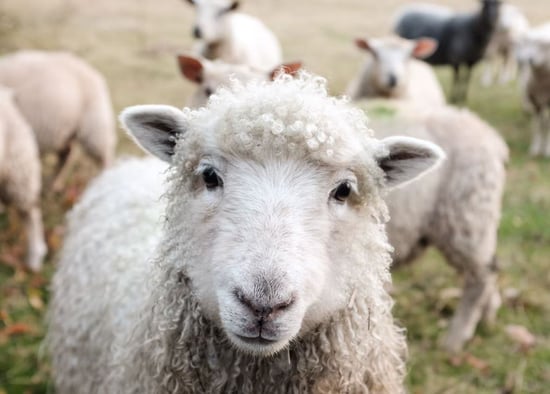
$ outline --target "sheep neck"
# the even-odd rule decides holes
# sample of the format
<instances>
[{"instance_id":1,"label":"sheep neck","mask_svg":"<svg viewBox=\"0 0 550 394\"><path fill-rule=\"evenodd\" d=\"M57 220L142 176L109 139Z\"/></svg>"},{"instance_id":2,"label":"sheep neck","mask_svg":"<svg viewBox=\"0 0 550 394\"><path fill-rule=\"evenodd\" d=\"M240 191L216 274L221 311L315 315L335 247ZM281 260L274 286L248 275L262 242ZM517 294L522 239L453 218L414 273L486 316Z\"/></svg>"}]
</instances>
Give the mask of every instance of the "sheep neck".
<instances>
[{"instance_id":1,"label":"sheep neck","mask_svg":"<svg viewBox=\"0 0 550 394\"><path fill-rule=\"evenodd\" d=\"M165 391L177 393L195 392L199 390L206 393L231 392L247 393L340 392L401 392L400 386L404 354L395 354L395 362L390 365L382 365L380 371L367 370L369 358L375 358L381 350L381 345L389 349L403 339L400 330L394 326L389 313L379 316L371 316L370 309L362 294L355 297L353 302L336 316L295 341L285 350L271 357L258 357L241 353L234 348L220 328L204 316L200 306L188 286L188 280L180 281L180 295L179 302L185 312L180 314L177 327L165 333L163 344L167 352L162 369L153 372ZM378 322L384 328L377 334ZM379 338L384 338L382 345Z\"/></svg>"}]
</instances>

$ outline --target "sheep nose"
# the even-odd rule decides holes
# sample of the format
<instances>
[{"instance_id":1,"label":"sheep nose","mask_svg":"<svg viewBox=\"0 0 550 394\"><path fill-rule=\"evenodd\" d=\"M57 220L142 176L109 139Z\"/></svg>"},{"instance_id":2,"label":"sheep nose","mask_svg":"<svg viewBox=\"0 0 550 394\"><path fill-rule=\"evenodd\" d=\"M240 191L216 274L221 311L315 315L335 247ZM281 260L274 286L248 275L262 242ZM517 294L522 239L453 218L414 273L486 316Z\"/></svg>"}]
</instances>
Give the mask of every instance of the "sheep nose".
<instances>
[{"instance_id":1,"label":"sheep nose","mask_svg":"<svg viewBox=\"0 0 550 394\"><path fill-rule=\"evenodd\" d=\"M200 39L202 36L202 34L200 28L197 26L195 26L193 30L193 35L196 39Z\"/></svg>"},{"instance_id":2,"label":"sheep nose","mask_svg":"<svg viewBox=\"0 0 550 394\"><path fill-rule=\"evenodd\" d=\"M390 73L388 80L388 86L391 88L395 87L397 84L397 79L395 75L391 74Z\"/></svg>"},{"instance_id":3,"label":"sheep nose","mask_svg":"<svg viewBox=\"0 0 550 394\"><path fill-rule=\"evenodd\" d=\"M253 301L250 297L246 296L242 291L236 290L234 294L241 305L245 307L261 322L268 320L276 316L277 314L286 310L295 302L295 297L293 296L288 297L285 301L281 302L264 303L260 302Z\"/></svg>"}]
</instances>

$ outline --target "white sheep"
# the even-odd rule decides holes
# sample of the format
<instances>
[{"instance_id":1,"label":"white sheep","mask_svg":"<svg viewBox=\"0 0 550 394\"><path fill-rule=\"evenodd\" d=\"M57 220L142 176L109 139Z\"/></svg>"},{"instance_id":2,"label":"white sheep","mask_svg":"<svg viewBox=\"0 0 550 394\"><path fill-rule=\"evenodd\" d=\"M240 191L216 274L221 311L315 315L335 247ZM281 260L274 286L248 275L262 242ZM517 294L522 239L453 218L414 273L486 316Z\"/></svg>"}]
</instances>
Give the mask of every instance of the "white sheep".
<instances>
[{"instance_id":1,"label":"white sheep","mask_svg":"<svg viewBox=\"0 0 550 394\"><path fill-rule=\"evenodd\" d=\"M218 88L229 85L231 80L235 79L241 82L246 82L254 80L271 80L280 72L294 75L301 67L301 63L297 62L279 65L270 71L256 70L246 65L225 63L219 60L215 61L211 61L202 58L185 55L179 55L177 59L180 70L183 76L190 81L198 85L197 90L190 97L187 102L187 107L196 108L206 105L209 97L216 92Z\"/></svg>"},{"instance_id":2,"label":"white sheep","mask_svg":"<svg viewBox=\"0 0 550 394\"><path fill-rule=\"evenodd\" d=\"M195 7L196 16L193 34L198 40L196 54L210 60L219 59L227 63L240 64L245 64L257 70L270 71L282 62L282 50L276 37L260 20L252 16L235 11L240 3L234 0L187 0Z\"/></svg>"},{"instance_id":3,"label":"white sheep","mask_svg":"<svg viewBox=\"0 0 550 394\"><path fill-rule=\"evenodd\" d=\"M517 73L517 52L520 46L522 39L529 29L529 23L526 17L517 6L509 4L502 4L500 8L496 28L487 47L484 55L485 59L484 70L482 76L482 83L486 86L491 85L496 76L499 76L499 81L503 84L512 80Z\"/></svg>"},{"instance_id":4,"label":"white sheep","mask_svg":"<svg viewBox=\"0 0 550 394\"><path fill-rule=\"evenodd\" d=\"M411 100L416 103L424 105L441 105L446 102L443 90L432 68L427 64L414 58L423 58L431 55L437 47L437 41L430 39L409 40L392 36L383 38L369 39L356 39L355 44L362 50L367 51L368 56L360 72L348 86L346 93L354 101L362 98L385 97Z\"/></svg>"},{"instance_id":5,"label":"white sheep","mask_svg":"<svg viewBox=\"0 0 550 394\"><path fill-rule=\"evenodd\" d=\"M409 138L373 139L362 112L351 108L344 100L328 97L324 80L303 74L296 79L284 75L272 82L238 83L213 95L204 109L183 111L169 106L137 106L124 110L120 121L142 147L170 164L167 187L162 187L159 174L163 167L149 161L116 166L93 183L70 215L67 237L53 282L49 335L57 393L220 393L224 392L256 393L343 392L402 393L406 344L402 330L396 326L391 315L392 301L385 289L389 281L390 248L385 235L386 207L382 198L384 190L410 180L439 162L443 154L434 144Z\"/></svg>"},{"instance_id":6,"label":"white sheep","mask_svg":"<svg viewBox=\"0 0 550 394\"><path fill-rule=\"evenodd\" d=\"M38 149L32 131L16 107L13 98L13 92L1 86L0 89L0 202L13 205L19 212L25 223L27 239L27 249L26 264L32 271L39 271L42 266L43 259L47 251L44 235L40 202L41 180L41 169Z\"/></svg>"},{"instance_id":7,"label":"white sheep","mask_svg":"<svg viewBox=\"0 0 550 394\"><path fill-rule=\"evenodd\" d=\"M524 99L524 104L533 114L533 135L529 153L534 156L540 155L550 157L550 24L546 24L534 29L530 30L522 42L521 57L525 70L525 74L522 79L522 84Z\"/></svg>"},{"instance_id":8,"label":"white sheep","mask_svg":"<svg viewBox=\"0 0 550 394\"><path fill-rule=\"evenodd\" d=\"M67 163L73 141L79 142L84 150L88 154L103 167L108 166L113 159L116 140L116 135L110 97L107 86L102 76L84 61L69 53L24 50L0 58L0 83L12 89L19 109L33 130L41 153L56 153L58 157L58 172L54 186L55 190L61 188L67 171Z\"/></svg>"},{"instance_id":9,"label":"white sheep","mask_svg":"<svg viewBox=\"0 0 550 394\"><path fill-rule=\"evenodd\" d=\"M448 351L457 352L472 337L479 322L483 317L489 323L493 322L501 302L497 284L497 261L496 257L497 235L500 218L502 196L505 183L505 166L508 156L508 147L496 131L470 111L443 105L435 111L431 107L422 110L408 102L395 100L378 100L360 103L361 107L366 109L377 137L386 137L397 133L434 142L446 152L447 159L442 166L419 180L391 192L387 200L391 219L387 227L389 240L394 249L394 266L412 261L429 246L435 246L443 255L449 264L464 277L463 294L442 344Z\"/></svg>"}]
</instances>

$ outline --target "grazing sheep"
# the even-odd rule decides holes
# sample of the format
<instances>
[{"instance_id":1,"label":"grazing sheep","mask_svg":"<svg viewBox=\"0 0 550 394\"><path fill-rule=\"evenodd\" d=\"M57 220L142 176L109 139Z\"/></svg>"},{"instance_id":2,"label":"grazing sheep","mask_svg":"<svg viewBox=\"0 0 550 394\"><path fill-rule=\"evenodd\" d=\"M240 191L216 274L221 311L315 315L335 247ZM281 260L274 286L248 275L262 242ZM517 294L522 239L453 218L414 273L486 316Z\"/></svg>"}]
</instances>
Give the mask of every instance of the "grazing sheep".
<instances>
[{"instance_id":1,"label":"grazing sheep","mask_svg":"<svg viewBox=\"0 0 550 394\"><path fill-rule=\"evenodd\" d=\"M500 75L499 80L502 84L507 83L513 79L517 73L517 58L516 54L522 39L529 29L529 22L525 16L518 7L510 4L502 4L500 10L496 28L485 52L485 60L484 71L482 77L482 83L486 86L491 85L496 76Z\"/></svg>"},{"instance_id":2,"label":"grazing sheep","mask_svg":"<svg viewBox=\"0 0 550 394\"><path fill-rule=\"evenodd\" d=\"M55 152L58 157L58 172L53 188L60 189L63 184L72 143L76 141L80 143L84 150L103 167L108 166L113 159L116 140L114 121L108 89L103 77L89 65L82 60L69 53L24 50L0 58L0 83L12 89L15 93L15 99L20 110L33 130L41 153Z\"/></svg>"},{"instance_id":3,"label":"grazing sheep","mask_svg":"<svg viewBox=\"0 0 550 394\"><path fill-rule=\"evenodd\" d=\"M382 198L384 190L405 182L434 166L444 154L435 145L410 138L372 139L363 114L340 99L328 97L324 80L303 74L296 79L282 75L272 83L255 81L244 86L238 82L212 96L205 108L181 111L169 106L134 106L122 112L121 121L141 147L170 164L167 189L160 185L159 167L135 163L113 168L93 183L69 217L68 234L54 280L50 316L49 339L58 393L306 393L402 393L406 343L402 330L396 326L391 315L392 301L384 287L389 283L390 248L385 235L386 208Z\"/></svg>"},{"instance_id":4,"label":"grazing sheep","mask_svg":"<svg viewBox=\"0 0 550 394\"><path fill-rule=\"evenodd\" d=\"M481 60L494 31L497 23L500 0L481 0L482 6L478 12L465 14L448 14L440 10L432 11L424 6L417 9L413 6L409 6L399 14L395 21L394 30L399 36L410 39L415 39L426 37L435 39L438 43L438 48L432 55L425 59L429 63L435 65L452 65L454 72L454 82L451 97L451 102L465 102L472 67Z\"/></svg>"},{"instance_id":5,"label":"grazing sheep","mask_svg":"<svg viewBox=\"0 0 550 394\"><path fill-rule=\"evenodd\" d=\"M443 255L449 264L464 277L463 294L443 343L444 348L455 353L472 337L481 318L492 322L501 303L497 283L497 261L495 256L502 195L505 182L505 165L508 155L507 145L496 131L470 111L443 106L436 111L430 109L422 110L408 102L393 100L377 100L360 104L366 109L377 137L386 137L398 133L431 141L441 146L448 157L442 166L419 180L392 191L389 195L387 201L391 218L387 227L389 240L394 248L394 267L412 261L430 245L435 246Z\"/></svg>"},{"instance_id":6,"label":"grazing sheep","mask_svg":"<svg viewBox=\"0 0 550 394\"><path fill-rule=\"evenodd\" d=\"M231 80L235 79L243 82L247 82L253 80L271 80L280 72L294 75L301 67L301 63L296 62L280 65L270 72L255 70L246 65L241 65L225 63L219 60L214 62L205 59L184 55L178 55L178 65L183 76L190 81L200 85L195 92L188 100L187 107L196 108L206 105L209 97L221 86L228 86Z\"/></svg>"},{"instance_id":7,"label":"grazing sheep","mask_svg":"<svg viewBox=\"0 0 550 394\"><path fill-rule=\"evenodd\" d=\"M522 79L522 86L524 94L524 102L526 106L533 114L533 135L530 148L530 154L534 156L540 155L550 157L550 23L530 31L522 43L522 60L525 66L525 75Z\"/></svg>"},{"instance_id":8,"label":"grazing sheep","mask_svg":"<svg viewBox=\"0 0 550 394\"><path fill-rule=\"evenodd\" d=\"M19 212L25 223L28 245L27 249L26 264L32 271L39 271L42 266L42 262L47 250L44 236L40 205L41 177L41 169L38 149L32 131L17 109L13 100L13 92L0 86L0 201L6 204L12 204Z\"/></svg>"},{"instance_id":9,"label":"grazing sheep","mask_svg":"<svg viewBox=\"0 0 550 394\"><path fill-rule=\"evenodd\" d=\"M236 11L240 2L232 0L186 0L196 7L196 18L193 33L194 37L199 40L196 53L204 58L212 60L219 59L228 63L247 65L254 69L265 71L270 71L282 62L282 50L276 37L259 19Z\"/></svg>"},{"instance_id":10,"label":"grazing sheep","mask_svg":"<svg viewBox=\"0 0 550 394\"><path fill-rule=\"evenodd\" d=\"M431 67L424 63L413 58L424 58L431 55L437 49L437 42L431 39L408 40L396 37L387 37L376 39L359 39L355 41L357 47L368 52L369 56L359 75L349 84L346 94L353 100L372 97L384 97L406 99L424 105L440 105L445 103L445 97L442 89Z\"/></svg>"}]
</instances>

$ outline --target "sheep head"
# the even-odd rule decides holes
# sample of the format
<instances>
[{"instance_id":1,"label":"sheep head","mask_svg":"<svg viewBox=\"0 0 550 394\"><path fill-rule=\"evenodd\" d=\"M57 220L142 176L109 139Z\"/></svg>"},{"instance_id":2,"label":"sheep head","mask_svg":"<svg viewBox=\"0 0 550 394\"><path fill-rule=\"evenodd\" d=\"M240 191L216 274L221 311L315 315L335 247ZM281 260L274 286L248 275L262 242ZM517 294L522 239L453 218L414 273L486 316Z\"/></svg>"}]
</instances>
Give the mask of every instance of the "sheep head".
<instances>
[{"instance_id":1,"label":"sheep head","mask_svg":"<svg viewBox=\"0 0 550 394\"><path fill-rule=\"evenodd\" d=\"M239 2L234 0L189 0L187 1L195 7L196 13L195 23L193 29L193 36L197 39L204 40L205 43L214 44L223 40L224 30L224 25L226 21L226 17L239 7Z\"/></svg>"},{"instance_id":2,"label":"sheep head","mask_svg":"<svg viewBox=\"0 0 550 394\"><path fill-rule=\"evenodd\" d=\"M126 109L120 117L124 127L145 150L170 163L172 169L166 216L165 242L170 250L165 269L186 276L206 317L222 328L232 344L242 351L264 356L280 351L302 335L349 306L356 290L366 289L373 294L384 294L383 286L389 279L390 249L383 229L386 213L381 195L385 189L408 181L434 166L443 156L442 150L430 143L408 138L373 139L362 111L351 108L345 100L328 97L323 79L304 75L296 79L283 75L272 82L254 82L245 86L237 84L214 95L205 108L193 111L165 106L137 106Z\"/></svg>"},{"instance_id":3,"label":"sheep head","mask_svg":"<svg viewBox=\"0 0 550 394\"><path fill-rule=\"evenodd\" d=\"M421 38L417 40L410 40L392 36L390 37L369 39L357 38L354 42L359 49L369 52L372 57L372 81L380 91L389 97L396 96L405 86L407 82L409 60L414 57L420 59L426 58L433 54L437 48L437 41L430 38Z\"/></svg>"},{"instance_id":4,"label":"sheep head","mask_svg":"<svg viewBox=\"0 0 550 394\"><path fill-rule=\"evenodd\" d=\"M268 72L261 70L257 70L247 65L226 63L220 60L212 61L200 57L196 57L183 54L177 56L178 66L183 77L199 86L198 90L192 95L187 105L194 108L205 105L209 97L216 92L217 88L230 85L231 80L237 80L243 83L254 80L272 80L280 73L285 73L293 76L301 67L301 62L288 63L275 67L272 71Z\"/></svg>"}]
</instances>

